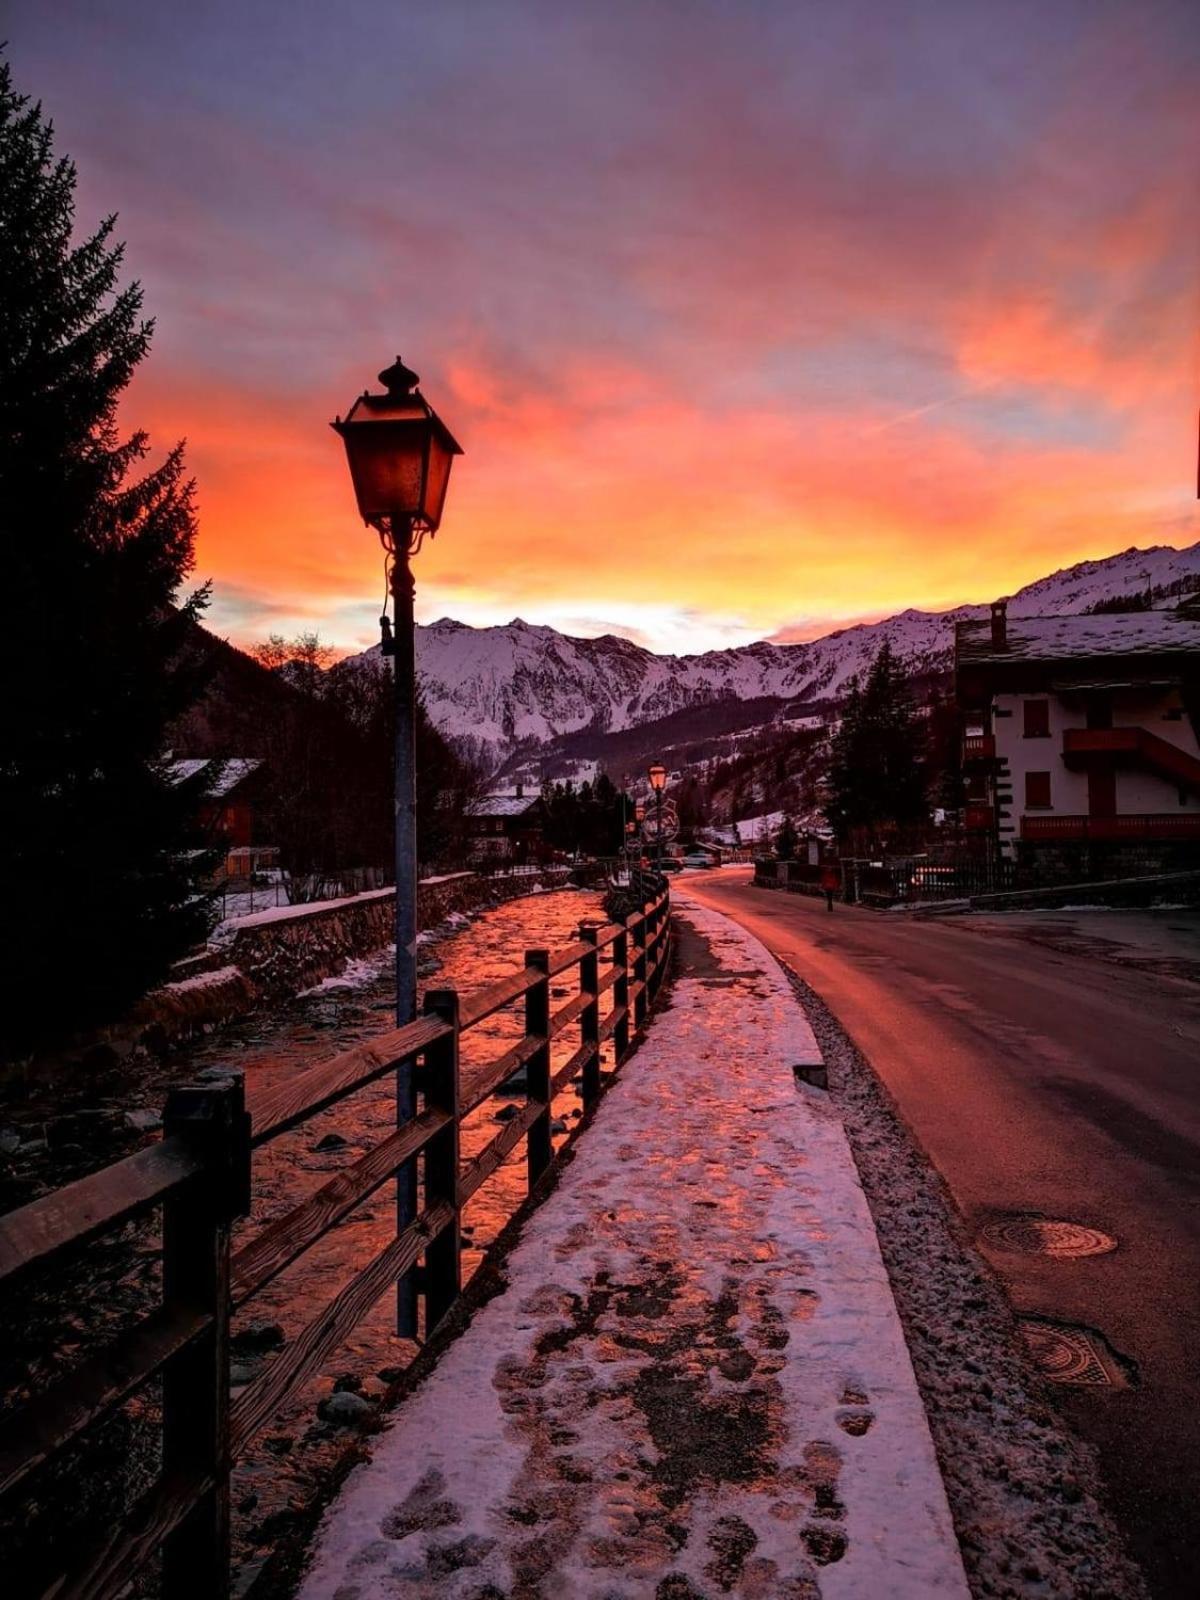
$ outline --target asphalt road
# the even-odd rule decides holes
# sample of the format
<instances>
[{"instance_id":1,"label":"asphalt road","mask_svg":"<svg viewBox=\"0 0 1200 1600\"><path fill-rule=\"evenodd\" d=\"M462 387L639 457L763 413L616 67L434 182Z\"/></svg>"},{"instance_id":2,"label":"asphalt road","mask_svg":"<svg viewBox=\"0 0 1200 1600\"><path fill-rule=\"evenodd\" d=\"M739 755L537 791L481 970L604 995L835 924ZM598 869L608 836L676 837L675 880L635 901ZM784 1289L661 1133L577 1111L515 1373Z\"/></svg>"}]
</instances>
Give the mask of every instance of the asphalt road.
<instances>
[{"instance_id":1,"label":"asphalt road","mask_svg":"<svg viewBox=\"0 0 1200 1600\"><path fill-rule=\"evenodd\" d=\"M686 890L745 925L819 993L883 1080L1005 1286L1017 1313L1097 1330L1129 1370L1128 1386L1055 1387L1064 1415L1097 1450L1114 1512L1158 1600L1200 1594L1200 912L1045 914L920 920L839 905L829 914L820 900L752 887L745 871L687 875ZM1065 1260L989 1248L980 1230L1013 1214L1035 1213L1100 1229L1118 1242L1110 1253Z\"/></svg>"}]
</instances>

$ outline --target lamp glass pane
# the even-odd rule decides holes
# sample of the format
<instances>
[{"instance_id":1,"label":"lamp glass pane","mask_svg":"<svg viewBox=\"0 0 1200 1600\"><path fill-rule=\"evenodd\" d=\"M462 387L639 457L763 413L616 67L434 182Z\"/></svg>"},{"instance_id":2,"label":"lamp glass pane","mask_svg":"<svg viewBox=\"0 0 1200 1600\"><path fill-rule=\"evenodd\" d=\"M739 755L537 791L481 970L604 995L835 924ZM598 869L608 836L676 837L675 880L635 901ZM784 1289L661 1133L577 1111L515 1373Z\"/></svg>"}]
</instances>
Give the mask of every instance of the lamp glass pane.
<instances>
[{"instance_id":1,"label":"lamp glass pane","mask_svg":"<svg viewBox=\"0 0 1200 1600\"><path fill-rule=\"evenodd\" d=\"M424 519L433 530L438 529L443 511L453 456L445 447L439 435L439 431L435 427L430 441L428 473L425 490Z\"/></svg>"},{"instance_id":2,"label":"lamp glass pane","mask_svg":"<svg viewBox=\"0 0 1200 1600\"><path fill-rule=\"evenodd\" d=\"M370 422L349 426L344 433L349 463L361 515L366 519L396 514L414 516L421 515L423 479L425 424Z\"/></svg>"}]
</instances>

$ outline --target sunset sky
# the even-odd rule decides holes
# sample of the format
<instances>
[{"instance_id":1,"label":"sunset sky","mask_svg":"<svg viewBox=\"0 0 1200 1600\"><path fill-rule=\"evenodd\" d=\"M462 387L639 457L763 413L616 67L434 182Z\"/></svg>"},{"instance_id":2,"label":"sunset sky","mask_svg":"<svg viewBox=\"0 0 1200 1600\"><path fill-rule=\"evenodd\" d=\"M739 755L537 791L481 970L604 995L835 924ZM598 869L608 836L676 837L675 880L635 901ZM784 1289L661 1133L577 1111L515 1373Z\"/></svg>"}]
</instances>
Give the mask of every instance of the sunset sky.
<instances>
[{"instance_id":1,"label":"sunset sky","mask_svg":"<svg viewBox=\"0 0 1200 1600\"><path fill-rule=\"evenodd\" d=\"M441 533L418 561L418 616L487 623L519 616L581 633L620 632L659 649L694 650L766 636L797 638L898 609L992 598L1061 565L1139 544L1195 542L1200 269L1200 4L1190 0L609 0L276 0L6 0L4 29L18 89L41 98L78 170L81 226L114 209L158 332L125 411L161 448L186 435L202 515L197 576L215 580L211 624L238 642L309 627L343 650L374 641L383 579L377 542L357 521L340 443L326 425L399 351L463 444Z\"/></svg>"}]
</instances>

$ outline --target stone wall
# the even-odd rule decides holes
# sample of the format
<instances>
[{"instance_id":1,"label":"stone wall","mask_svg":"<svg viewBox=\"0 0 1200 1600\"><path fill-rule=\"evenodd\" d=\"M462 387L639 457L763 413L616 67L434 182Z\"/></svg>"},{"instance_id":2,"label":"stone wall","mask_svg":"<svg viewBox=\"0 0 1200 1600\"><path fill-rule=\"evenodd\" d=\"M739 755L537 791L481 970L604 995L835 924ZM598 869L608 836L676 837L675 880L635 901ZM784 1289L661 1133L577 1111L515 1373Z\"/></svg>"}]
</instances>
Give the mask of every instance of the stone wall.
<instances>
[{"instance_id":1,"label":"stone wall","mask_svg":"<svg viewBox=\"0 0 1200 1600\"><path fill-rule=\"evenodd\" d=\"M1183 839L1150 841L1097 841L1019 842L1017 846L1017 882L1020 887L1037 888L1099 880L1131 879L1155 874L1200 870L1200 842Z\"/></svg>"},{"instance_id":2,"label":"stone wall","mask_svg":"<svg viewBox=\"0 0 1200 1600\"><path fill-rule=\"evenodd\" d=\"M127 1023L108 1034L155 1049L243 1014L262 1002L277 1002L343 971L348 961L384 947L392 938L394 890L387 888L333 901L269 909L229 924L208 950L180 964L178 979L145 997ZM568 881L567 869L549 868L538 874L489 878L463 872L421 882L418 891L417 921L420 929L433 929L452 914L476 912L542 888L558 888Z\"/></svg>"}]
</instances>

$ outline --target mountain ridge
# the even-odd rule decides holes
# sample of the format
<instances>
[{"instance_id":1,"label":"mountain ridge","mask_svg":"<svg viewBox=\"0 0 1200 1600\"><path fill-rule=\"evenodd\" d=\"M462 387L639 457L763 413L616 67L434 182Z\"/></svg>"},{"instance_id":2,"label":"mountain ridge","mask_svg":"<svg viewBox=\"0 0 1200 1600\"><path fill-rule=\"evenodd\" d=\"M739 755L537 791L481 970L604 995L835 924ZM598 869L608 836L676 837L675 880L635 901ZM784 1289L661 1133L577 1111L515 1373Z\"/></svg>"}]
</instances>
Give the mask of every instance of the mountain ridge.
<instances>
[{"instance_id":1,"label":"mountain ridge","mask_svg":"<svg viewBox=\"0 0 1200 1600\"><path fill-rule=\"evenodd\" d=\"M831 710L855 674L863 672L885 638L911 673L921 675L949 670L955 621L987 615L987 605L974 603L937 612L910 608L875 622L853 624L805 642L767 640L688 655L661 655L616 634L581 639L516 617L508 624L477 629L449 617L417 628L417 669L430 718L444 735L471 745L497 767L519 750L534 750L568 734L618 732L719 700L771 700ZM1014 616L1063 615L1136 593L1162 596L1200 588L1200 542L1183 548L1161 545L1127 550L1057 570L1017 590L1008 601ZM364 662L378 657L378 647L350 660Z\"/></svg>"}]
</instances>

